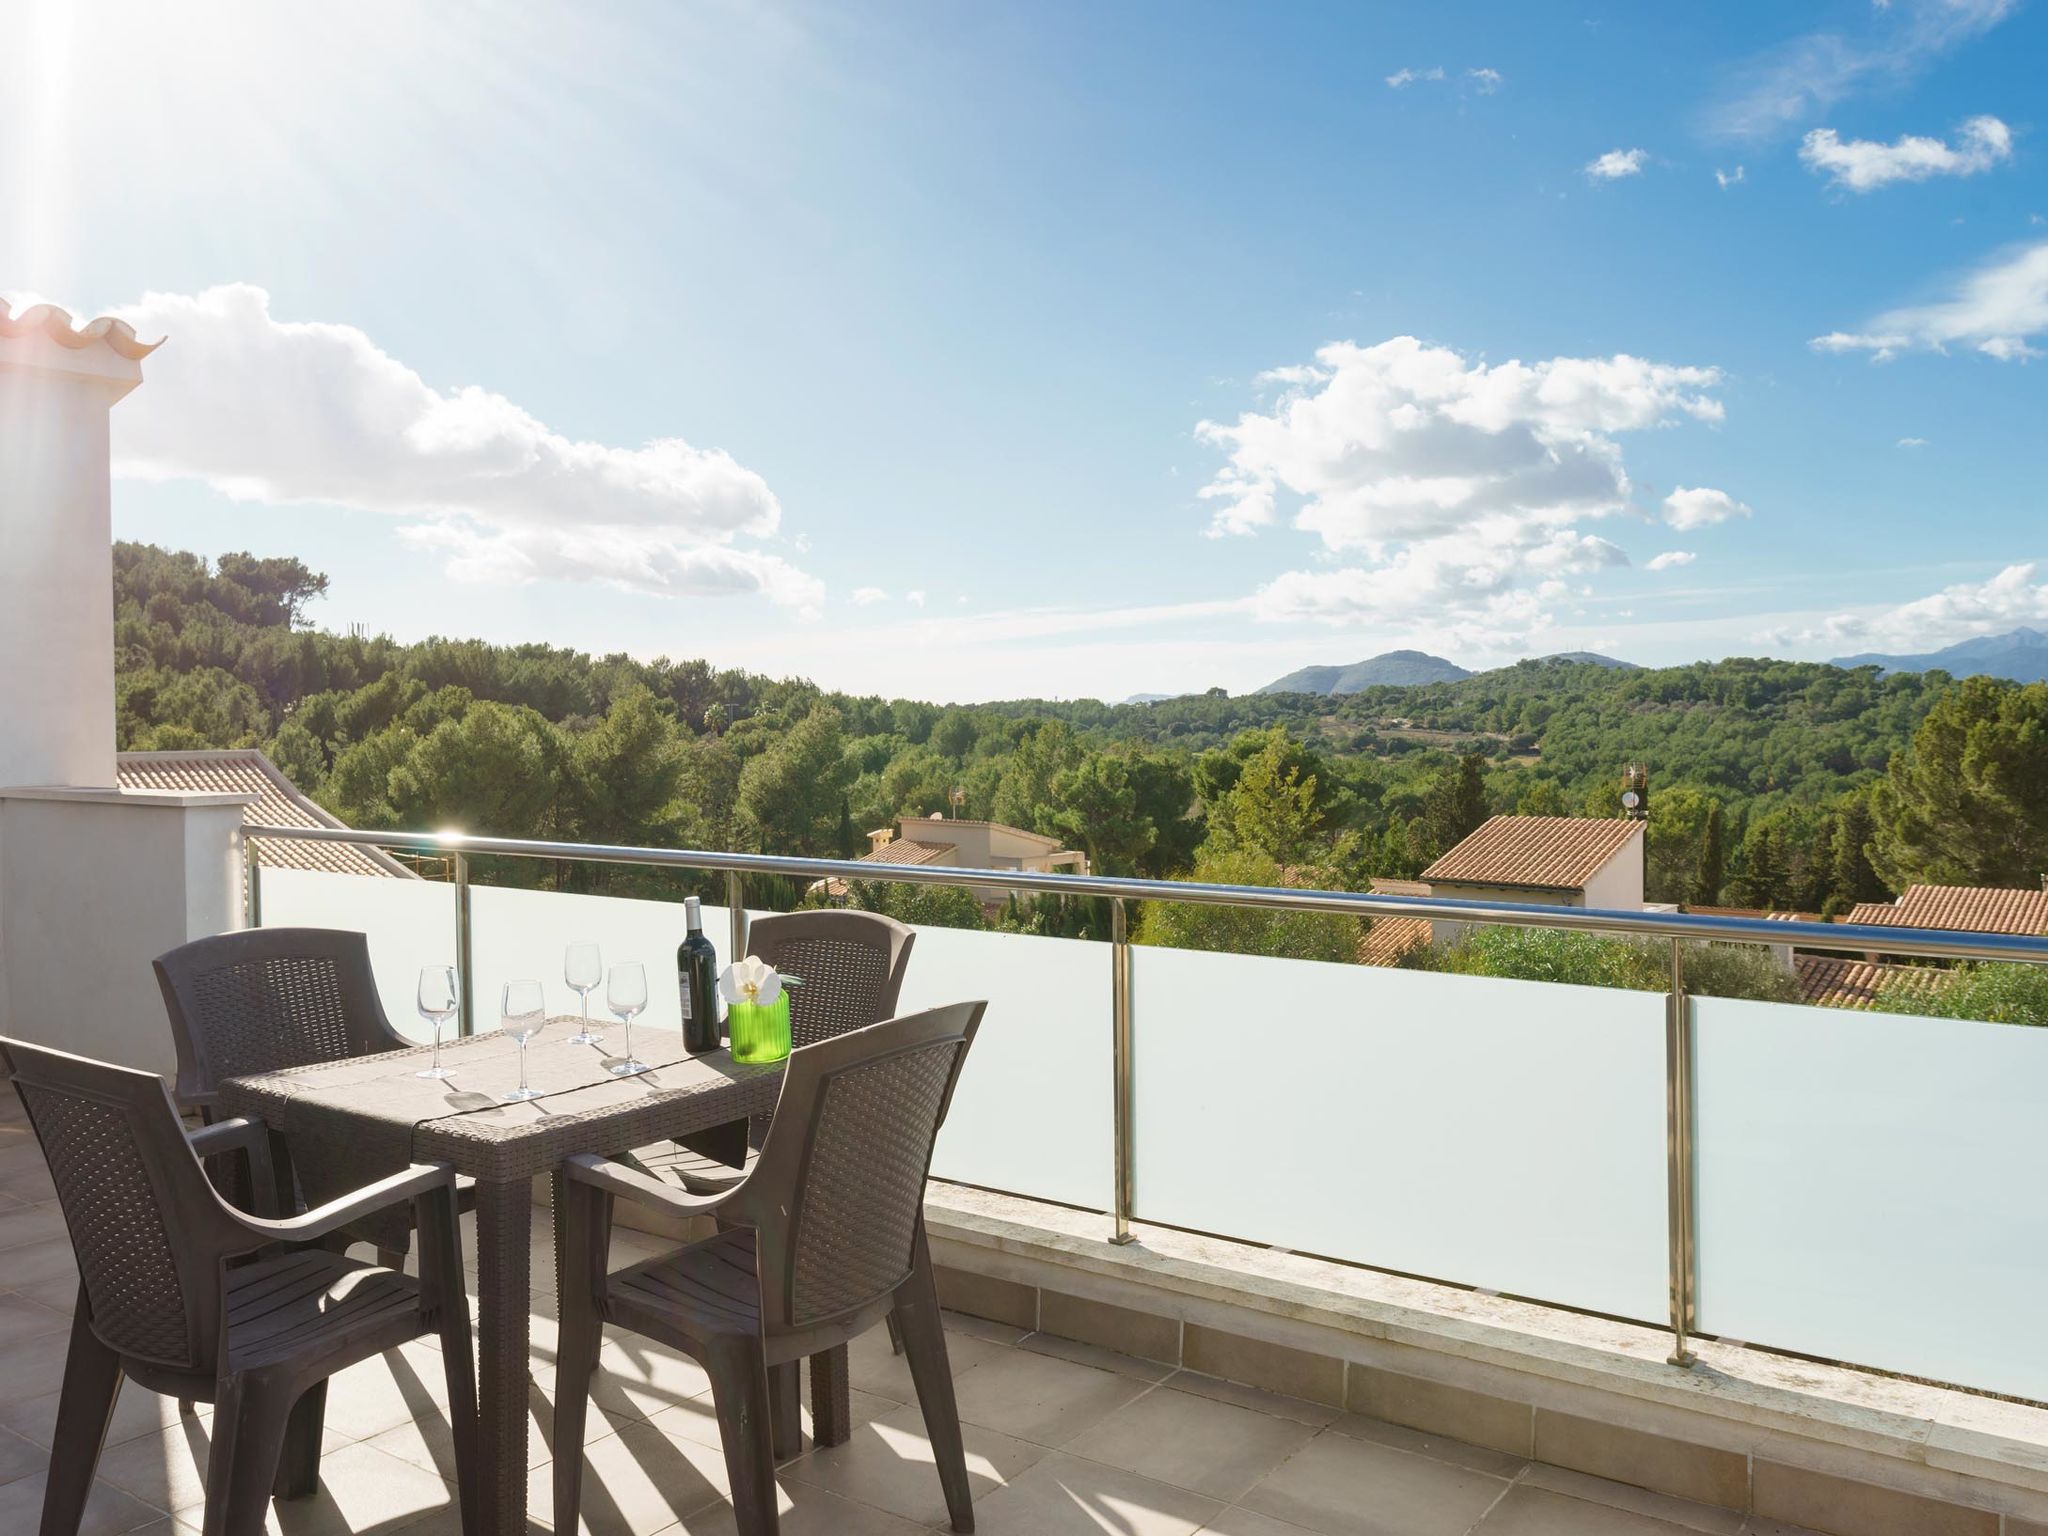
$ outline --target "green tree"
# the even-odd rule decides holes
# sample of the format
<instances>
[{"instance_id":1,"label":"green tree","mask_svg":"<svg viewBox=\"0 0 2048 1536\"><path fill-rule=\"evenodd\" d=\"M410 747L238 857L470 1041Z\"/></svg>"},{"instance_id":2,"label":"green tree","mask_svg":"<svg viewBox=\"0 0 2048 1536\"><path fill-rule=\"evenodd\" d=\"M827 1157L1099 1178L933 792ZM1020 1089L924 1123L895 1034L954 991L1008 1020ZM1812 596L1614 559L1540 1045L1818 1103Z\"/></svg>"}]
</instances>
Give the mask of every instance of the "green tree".
<instances>
[{"instance_id":1,"label":"green tree","mask_svg":"<svg viewBox=\"0 0 2048 1536\"><path fill-rule=\"evenodd\" d=\"M559 814L567 797L569 753L559 732L534 709L480 700L458 719L446 719L414 744L388 774L389 802L401 826L433 829L452 827L479 835L559 837Z\"/></svg>"},{"instance_id":2,"label":"green tree","mask_svg":"<svg viewBox=\"0 0 2048 1536\"><path fill-rule=\"evenodd\" d=\"M1859 903L1889 900L1892 895L1871 865L1870 849L1876 834L1876 823L1865 796L1855 795L1843 800L1834 830L1831 875L1825 913L1836 916Z\"/></svg>"},{"instance_id":3,"label":"green tree","mask_svg":"<svg viewBox=\"0 0 2048 1536\"><path fill-rule=\"evenodd\" d=\"M989 926L977 896L965 888L903 882L876 882L854 881L848 885L848 904L856 909L877 912L915 926L979 929Z\"/></svg>"},{"instance_id":4,"label":"green tree","mask_svg":"<svg viewBox=\"0 0 2048 1536\"><path fill-rule=\"evenodd\" d=\"M1235 782L1209 816L1211 840L1222 839L1220 850L1242 850L1259 854L1283 868L1308 864L1318 853L1325 824L1318 808L1318 779L1291 760L1286 738L1275 735L1243 765Z\"/></svg>"},{"instance_id":5,"label":"green tree","mask_svg":"<svg viewBox=\"0 0 2048 1536\"><path fill-rule=\"evenodd\" d=\"M1532 981L1656 992L1669 989L1670 955L1668 944L1557 930L1490 926L1471 929L1457 943L1441 946L1419 946L1400 957L1404 968ZM1694 942L1685 946L1684 968L1689 991L1702 995L1798 1003L1798 983L1766 947Z\"/></svg>"},{"instance_id":6,"label":"green tree","mask_svg":"<svg viewBox=\"0 0 2048 1536\"><path fill-rule=\"evenodd\" d=\"M1424 801L1423 820L1434 851L1441 854L1478 829L1488 816L1484 770L1486 761L1483 753L1468 753L1455 765L1444 768L1431 784Z\"/></svg>"},{"instance_id":7,"label":"green tree","mask_svg":"<svg viewBox=\"0 0 2048 1536\"><path fill-rule=\"evenodd\" d=\"M1156 834L1152 820L1139 809L1138 786L1133 782L1128 760L1118 754L1094 753L1056 775L1051 787L1055 803L1049 818L1054 834L1071 843L1077 843L1088 855L1091 867L1102 873L1133 874L1154 843Z\"/></svg>"},{"instance_id":8,"label":"green tree","mask_svg":"<svg viewBox=\"0 0 2048 1536\"><path fill-rule=\"evenodd\" d=\"M1944 982L1930 986L1924 973L1893 978L1879 993L1875 1007L1886 1012L2007 1024L2048 1026L2048 967L2014 963L1964 963L1949 974Z\"/></svg>"},{"instance_id":9,"label":"green tree","mask_svg":"<svg viewBox=\"0 0 2048 1536\"><path fill-rule=\"evenodd\" d=\"M813 857L829 854L835 844L839 807L851 783L842 740L840 712L832 705L820 703L743 767L739 777L737 801L740 822L758 849Z\"/></svg>"},{"instance_id":10,"label":"green tree","mask_svg":"<svg viewBox=\"0 0 2048 1536\"><path fill-rule=\"evenodd\" d=\"M1885 779L1876 787L1872 809L1876 827L1871 860L1875 874L1895 890L1917 882L2015 887L2035 885L2048 867L2048 683L2018 685L1980 676L1966 679L1942 693L1914 735L1910 749L1892 759Z\"/></svg>"},{"instance_id":11,"label":"green tree","mask_svg":"<svg viewBox=\"0 0 2048 1536\"><path fill-rule=\"evenodd\" d=\"M676 842L682 819L678 799L686 765L686 753L667 707L645 688L635 685L615 696L602 721L574 739L571 755L574 827L581 841L668 847ZM604 885L603 873L612 866L594 866L591 874L595 884Z\"/></svg>"},{"instance_id":12,"label":"green tree","mask_svg":"<svg viewBox=\"0 0 2048 1536\"><path fill-rule=\"evenodd\" d=\"M1695 905L1714 905L1720 903L1720 894L1726 878L1725 819L1721 802L1713 798L1709 803L1701 834L1698 856L1691 879L1688 899Z\"/></svg>"},{"instance_id":13,"label":"green tree","mask_svg":"<svg viewBox=\"0 0 2048 1536\"><path fill-rule=\"evenodd\" d=\"M1169 902L1147 902L1139 926L1141 943L1176 948L1338 962L1355 962L1362 929L1358 920L1339 914L1285 911ZM1192 876L1198 882L1275 887L1304 884L1297 870L1293 878L1269 855L1253 848L1203 853Z\"/></svg>"},{"instance_id":14,"label":"green tree","mask_svg":"<svg viewBox=\"0 0 2048 1536\"><path fill-rule=\"evenodd\" d=\"M1020 741L1004 763L989 812L989 819L1048 835L1058 835L1052 825L1057 799L1054 784L1061 774L1077 766L1085 753L1074 730L1062 721L1048 721Z\"/></svg>"},{"instance_id":15,"label":"green tree","mask_svg":"<svg viewBox=\"0 0 2048 1536\"><path fill-rule=\"evenodd\" d=\"M1655 902L1681 902L1687 900L1694 887L1709 822L1719 806L1717 799L1690 785L1677 785L1661 790L1649 812L1645 837L1645 896Z\"/></svg>"},{"instance_id":16,"label":"green tree","mask_svg":"<svg viewBox=\"0 0 2048 1536\"><path fill-rule=\"evenodd\" d=\"M1568 798L1554 779L1538 778L1529 782L1516 800L1515 813L1524 816L1566 816L1571 814Z\"/></svg>"}]
</instances>

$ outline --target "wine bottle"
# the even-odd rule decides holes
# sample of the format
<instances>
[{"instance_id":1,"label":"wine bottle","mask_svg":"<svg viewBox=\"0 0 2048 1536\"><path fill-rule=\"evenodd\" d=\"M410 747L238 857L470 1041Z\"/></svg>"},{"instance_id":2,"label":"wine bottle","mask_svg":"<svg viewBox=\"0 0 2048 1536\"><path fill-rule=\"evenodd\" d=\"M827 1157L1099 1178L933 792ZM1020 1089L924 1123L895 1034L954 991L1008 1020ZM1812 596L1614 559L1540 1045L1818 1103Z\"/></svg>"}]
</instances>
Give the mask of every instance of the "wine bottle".
<instances>
[{"instance_id":1,"label":"wine bottle","mask_svg":"<svg viewBox=\"0 0 2048 1536\"><path fill-rule=\"evenodd\" d=\"M695 895L684 900L688 933L676 952L685 1050L699 1054L716 1050L720 1044L717 981L717 961L715 947L702 931L701 902Z\"/></svg>"}]
</instances>

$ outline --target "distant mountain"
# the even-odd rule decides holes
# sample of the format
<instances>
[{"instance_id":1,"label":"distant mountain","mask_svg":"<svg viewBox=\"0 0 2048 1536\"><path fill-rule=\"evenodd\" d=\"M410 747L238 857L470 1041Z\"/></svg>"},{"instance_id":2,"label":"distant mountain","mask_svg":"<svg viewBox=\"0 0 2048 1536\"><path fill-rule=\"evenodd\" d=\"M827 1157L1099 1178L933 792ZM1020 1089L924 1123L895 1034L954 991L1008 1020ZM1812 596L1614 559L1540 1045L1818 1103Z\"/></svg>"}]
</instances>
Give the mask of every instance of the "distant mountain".
<instances>
[{"instance_id":1,"label":"distant mountain","mask_svg":"<svg viewBox=\"0 0 2048 1536\"><path fill-rule=\"evenodd\" d=\"M1638 664L1588 651L1574 651L1554 654L1537 659L1545 663L1574 663L1595 665L1612 669L1630 671L1643 669Z\"/></svg>"},{"instance_id":2,"label":"distant mountain","mask_svg":"<svg viewBox=\"0 0 2048 1536\"><path fill-rule=\"evenodd\" d=\"M1292 672L1257 691L1263 693L1349 694L1376 686L1401 686L1456 681L1473 675L1469 670L1443 658L1413 650L1395 650L1346 666L1310 666Z\"/></svg>"},{"instance_id":3,"label":"distant mountain","mask_svg":"<svg viewBox=\"0 0 2048 1536\"><path fill-rule=\"evenodd\" d=\"M2005 634L1971 638L1930 653L1914 655L1860 654L1835 659L1832 664L1844 668L1874 665L1886 672L1922 672L1936 668L1960 676L1982 674L2024 682L2048 681L2048 634L2023 626Z\"/></svg>"},{"instance_id":4,"label":"distant mountain","mask_svg":"<svg viewBox=\"0 0 2048 1536\"><path fill-rule=\"evenodd\" d=\"M1180 696L1156 693L1138 693L1130 696L1121 701L1124 705L1140 705L1164 702Z\"/></svg>"}]
</instances>

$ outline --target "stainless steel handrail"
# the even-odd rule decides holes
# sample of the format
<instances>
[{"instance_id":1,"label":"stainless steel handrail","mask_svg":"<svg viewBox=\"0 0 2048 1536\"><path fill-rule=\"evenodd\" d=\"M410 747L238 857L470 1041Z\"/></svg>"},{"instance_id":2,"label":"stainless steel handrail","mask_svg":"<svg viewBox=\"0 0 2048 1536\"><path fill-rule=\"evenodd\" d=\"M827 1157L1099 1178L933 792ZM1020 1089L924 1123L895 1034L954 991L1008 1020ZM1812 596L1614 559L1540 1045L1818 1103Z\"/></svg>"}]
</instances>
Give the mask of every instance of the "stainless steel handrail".
<instances>
[{"instance_id":1,"label":"stainless steel handrail","mask_svg":"<svg viewBox=\"0 0 2048 1536\"><path fill-rule=\"evenodd\" d=\"M1692 1002L1684 983L1684 942L1733 942L1927 958L2048 964L2048 939L1895 927L1429 898L931 865L879 865L866 861L500 838L455 832L403 833L249 824L244 827L250 926L260 922L258 840L275 839L376 847L437 849L452 854L457 887L457 943L462 985L461 1028L474 1030L470 959L469 859L482 855L654 866L725 873L735 955L744 947L743 877L750 874L972 887L1107 898L1112 902L1113 1243L1129 1243L1135 1203L1132 955L1126 902L1159 901L1596 932L1670 941L1670 987L1666 1001L1667 1241L1673 1366L1696 1363L1689 1343L1697 1325L1696 1078Z\"/></svg>"},{"instance_id":2,"label":"stainless steel handrail","mask_svg":"<svg viewBox=\"0 0 2048 1536\"><path fill-rule=\"evenodd\" d=\"M1039 893L1336 913L1362 917L1404 917L1707 941L1737 942L1924 957L2048 964L2048 939L1910 928L1478 901L1086 875L925 865L881 865L864 861L475 836L463 833L401 833L249 824L245 836L379 847L419 847L464 854L632 864L726 872L851 879L875 883L986 886Z\"/></svg>"}]
</instances>

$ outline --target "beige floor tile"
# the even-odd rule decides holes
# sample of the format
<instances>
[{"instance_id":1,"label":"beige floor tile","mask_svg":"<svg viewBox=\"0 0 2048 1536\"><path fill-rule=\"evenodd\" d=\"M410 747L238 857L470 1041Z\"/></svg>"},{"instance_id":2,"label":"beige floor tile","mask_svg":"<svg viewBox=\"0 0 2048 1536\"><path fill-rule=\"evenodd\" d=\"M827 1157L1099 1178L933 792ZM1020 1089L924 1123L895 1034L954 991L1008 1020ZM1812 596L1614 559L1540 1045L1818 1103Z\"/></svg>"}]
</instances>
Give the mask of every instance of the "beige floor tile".
<instances>
[{"instance_id":1,"label":"beige floor tile","mask_svg":"<svg viewBox=\"0 0 2048 1536\"><path fill-rule=\"evenodd\" d=\"M87 1505L78 1536L115 1536L161 1521L165 1512L140 1502L124 1492L102 1483L96 1485ZM0 1531L11 1535L38 1530L48 1474L39 1473L0 1485Z\"/></svg>"},{"instance_id":2,"label":"beige floor tile","mask_svg":"<svg viewBox=\"0 0 2048 1536\"><path fill-rule=\"evenodd\" d=\"M1689 1528L1605 1504L1574 1498L1534 1486L1520 1485L1513 1487L1476 1528L1472 1536L1682 1536Z\"/></svg>"},{"instance_id":3,"label":"beige floor tile","mask_svg":"<svg viewBox=\"0 0 2048 1536\"><path fill-rule=\"evenodd\" d=\"M943 1324L948 1334L963 1334L997 1344L1015 1344L1032 1331L1015 1325L946 1310L942 1312Z\"/></svg>"},{"instance_id":4,"label":"beige floor tile","mask_svg":"<svg viewBox=\"0 0 2048 1536\"><path fill-rule=\"evenodd\" d=\"M1422 1455L1511 1480L1527 1465L1526 1459L1486 1447L1474 1445L1356 1414L1346 1414L1337 1418L1329 1428L1335 1433Z\"/></svg>"},{"instance_id":5,"label":"beige floor tile","mask_svg":"<svg viewBox=\"0 0 2048 1536\"><path fill-rule=\"evenodd\" d=\"M849 1345L849 1378L854 1388L899 1403L914 1402L915 1390L906 1357L892 1354L886 1327L877 1325ZM975 1332L947 1328L948 1359L955 1377L1005 1352L1007 1347Z\"/></svg>"},{"instance_id":6,"label":"beige floor tile","mask_svg":"<svg viewBox=\"0 0 2048 1536\"><path fill-rule=\"evenodd\" d=\"M1174 1373L1176 1368L1162 1363L1119 1352L1102 1346L1044 1333L1034 1333L1019 1341L1017 1348L1091 1366L1151 1384L1162 1382Z\"/></svg>"},{"instance_id":7,"label":"beige floor tile","mask_svg":"<svg viewBox=\"0 0 2048 1536\"><path fill-rule=\"evenodd\" d=\"M1200 1536L1305 1536L1305 1528L1275 1519L1238 1506L1227 1509L1201 1530Z\"/></svg>"},{"instance_id":8,"label":"beige floor tile","mask_svg":"<svg viewBox=\"0 0 2048 1536\"><path fill-rule=\"evenodd\" d=\"M607 1337L600 1348L598 1370L591 1379L591 1402L605 1411L620 1417L647 1418L709 1391L710 1377L696 1361L674 1350L641 1337L621 1334ZM552 1383L552 1370L541 1379Z\"/></svg>"},{"instance_id":9,"label":"beige floor tile","mask_svg":"<svg viewBox=\"0 0 2048 1536\"><path fill-rule=\"evenodd\" d=\"M1055 1451L976 1508L976 1529L985 1536L1189 1536L1222 1511L1219 1502L1113 1467Z\"/></svg>"},{"instance_id":10,"label":"beige floor tile","mask_svg":"<svg viewBox=\"0 0 2048 1536\"><path fill-rule=\"evenodd\" d=\"M1086 1429L1148 1390L1142 1382L1093 1367L1019 1349L1007 1350L958 1375L955 1388L962 1420L1046 1446L1058 1444Z\"/></svg>"},{"instance_id":11,"label":"beige floor tile","mask_svg":"<svg viewBox=\"0 0 2048 1536\"><path fill-rule=\"evenodd\" d=\"M1237 1499L1317 1434L1313 1427L1189 1393L1161 1388L1132 1402L1064 1443L1065 1452L1104 1463L1228 1503Z\"/></svg>"},{"instance_id":12,"label":"beige floor tile","mask_svg":"<svg viewBox=\"0 0 2048 1536\"><path fill-rule=\"evenodd\" d=\"M446 1418L438 1413L397 1426L365 1441L373 1447L452 1481L456 1474L453 1450L453 1431ZM551 1396L537 1383L529 1384L527 1463L529 1469L545 1464L552 1456L553 1405ZM621 1426L638 1420L610 1416L593 1407L587 1411L584 1442L586 1446L616 1432Z\"/></svg>"},{"instance_id":13,"label":"beige floor tile","mask_svg":"<svg viewBox=\"0 0 2048 1536\"><path fill-rule=\"evenodd\" d=\"M398 1531L428 1533L460 1530L454 1490L439 1478L361 1445L349 1445L323 1459L320 1491L306 1499L271 1503L264 1529L267 1536L394 1536ZM196 1507L177 1513L175 1529L183 1536L201 1530L202 1510Z\"/></svg>"},{"instance_id":14,"label":"beige floor tile","mask_svg":"<svg viewBox=\"0 0 2048 1536\"><path fill-rule=\"evenodd\" d=\"M153 1434L180 1423L178 1400L151 1392L130 1380L121 1390L104 1444L109 1448L143 1435ZM54 1429L61 1393L59 1388L25 1400L0 1394L0 1425L45 1448L54 1439ZM190 1416L202 1419L212 1416L212 1404L196 1403Z\"/></svg>"},{"instance_id":15,"label":"beige floor tile","mask_svg":"<svg viewBox=\"0 0 2048 1536\"><path fill-rule=\"evenodd\" d=\"M203 1506L206 1494L206 1478L213 1420L186 1420L155 1435L142 1436L103 1451L96 1471L99 1479L158 1509L179 1513ZM328 1456L346 1447L351 1441L330 1433L325 1438L323 1450L323 1480Z\"/></svg>"},{"instance_id":16,"label":"beige floor tile","mask_svg":"<svg viewBox=\"0 0 2048 1536\"><path fill-rule=\"evenodd\" d=\"M780 1469L785 1483L804 1483L861 1504L882 1509L925 1526L939 1523L948 1518L943 1495L920 1410L905 1404L857 1429L847 1444L811 1452ZM962 1428L971 1492L977 1505L1045 1456L1044 1448L969 1424Z\"/></svg>"},{"instance_id":17,"label":"beige floor tile","mask_svg":"<svg viewBox=\"0 0 2048 1536\"><path fill-rule=\"evenodd\" d=\"M921 1536L928 1528L883 1511L848 1501L808 1485L788 1483L779 1490L778 1519L780 1536ZM663 1536L733 1536L736 1526L730 1506L722 1502L696 1512Z\"/></svg>"},{"instance_id":18,"label":"beige floor tile","mask_svg":"<svg viewBox=\"0 0 2048 1536\"><path fill-rule=\"evenodd\" d=\"M447 1419L445 1366L438 1351L416 1341L343 1370L330 1378L325 1417L327 1428L355 1440L369 1439L392 1428L426 1418Z\"/></svg>"},{"instance_id":19,"label":"beige floor tile","mask_svg":"<svg viewBox=\"0 0 2048 1536\"><path fill-rule=\"evenodd\" d=\"M0 1347L21 1339L32 1339L48 1334L68 1331L71 1321L68 1313L55 1310L18 1293L0 1294Z\"/></svg>"},{"instance_id":20,"label":"beige floor tile","mask_svg":"<svg viewBox=\"0 0 2048 1536\"><path fill-rule=\"evenodd\" d=\"M586 1447L581 1489L580 1528L592 1536L651 1536L674 1526L684 1517L728 1498L729 1486L721 1451L659 1430L645 1422L632 1422ZM543 1522L550 1521L553 1507L553 1464L535 1469L529 1476L529 1512Z\"/></svg>"},{"instance_id":21,"label":"beige floor tile","mask_svg":"<svg viewBox=\"0 0 2048 1536\"><path fill-rule=\"evenodd\" d=\"M7 1430L0 1430L0 1485L41 1472L47 1464L49 1450Z\"/></svg>"},{"instance_id":22,"label":"beige floor tile","mask_svg":"<svg viewBox=\"0 0 2048 1536\"><path fill-rule=\"evenodd\" d=\"M1248 1508L1329 1536L1463 1536L1508 1488L1503 1479L1407 1452L1326 1432L1252 1489L1240 1502Z\"/></svg>"},{"instance_id":23,"label":"beige floor tile","mask_svg":"<svg viewBox=\"0 0 2048 1536\"><path fill-rule=\"evenodd\" d=\"M708 1393L650 1416L649 1421L668 1433L681 1435L715 1447L722 1443L712 1394ZM865 1392L850 1391L851 1427L856 1428L904 1406ZM809 1450L814 1432L806 1376L801 1412L805 1448Z\"/></svg>"},{"instance_id":24,"label":"beige floor tile","mask_svg":"<svg viewBox=\"0 0 2048 1536\"><path fill-rule=\"evenodd\" d=\"M52 1201L0 1212L0 1276L7 1273L6 1254L18 1248L55 1239L68 1241L68 1232L60 1206Z\"/></svg>"},{"instance_id":25,"label":"beige floor tile","mask_svg":"<svg viewBox=\"0 0 2048 1536\"><path fill-rule=\"evenodd\" d=\"M13 1391L32 1392L54 1391L61 1388L69 1344L69 1328L0 1345L0 1379Z\"/></svg>"},{"instance_id":26,"label":"beige floor tile","mask_svg":"<svg viewBox=\"0 0 2048 1536\"><path fill-rule=\"evenodd\" d=\"M1535 1462L1520 1479L1526 1485L1584 1501L1600 1503L1711 1536L1739 1536L1746 1519L1740 1511L1673 1498L1629 1485Z\"/></svg>"},{"instance_id":27,"label":"beige floor tile","mask_svg":"<svg viewBox=\"0 0 2048 1536\"><path fill-rule=\"evenodd\" d=\"M1319 1428L1331 1424L1342 1412L1337 1408L1182 1369L1166 1379L1165 1385L1173 1389L1192 1393Z\"/></svg>"},{"instance_id":28,"label":"beige floor tile","mask_svg":"<svg viewBox=\"0 0 2048 1536\"><path fill-rule=\"evenodd\" d=\"M60 1267L51 1265L53 1272L43 1279L23 1282L14 1293L36 1302L61 1314L68 1320L75 1306L79 1285L74 1262Z\"/></svg>"}]
</instances>

